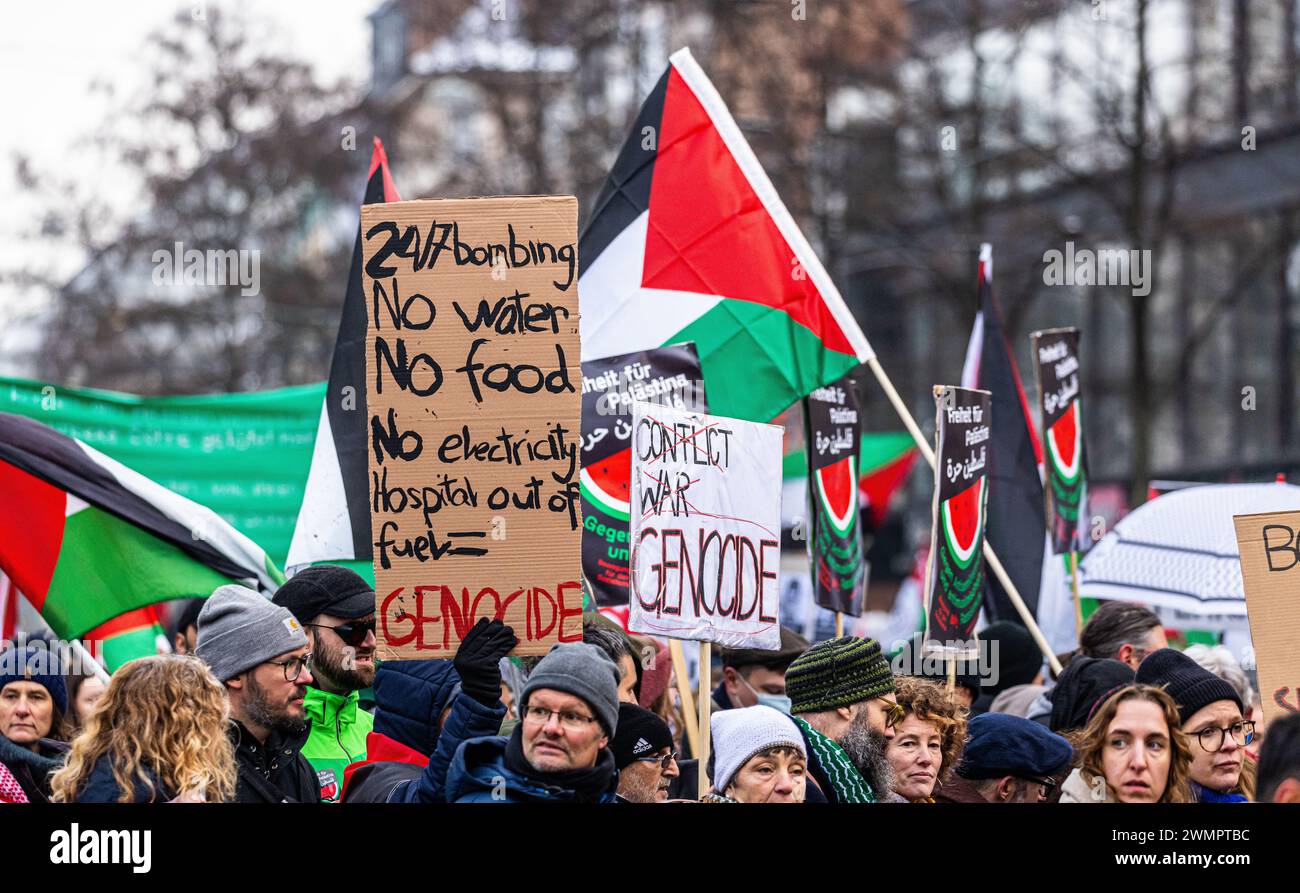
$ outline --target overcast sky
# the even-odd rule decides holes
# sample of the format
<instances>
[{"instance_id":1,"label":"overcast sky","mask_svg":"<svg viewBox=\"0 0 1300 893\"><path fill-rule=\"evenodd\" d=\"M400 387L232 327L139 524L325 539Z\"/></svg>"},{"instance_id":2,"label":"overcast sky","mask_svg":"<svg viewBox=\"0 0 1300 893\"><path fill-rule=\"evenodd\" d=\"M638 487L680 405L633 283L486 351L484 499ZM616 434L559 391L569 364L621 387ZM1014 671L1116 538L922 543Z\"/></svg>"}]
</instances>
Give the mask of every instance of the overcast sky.
<instances>
[{"instance_id":1,"label":"overcast sky","mask_svg":"<svg viewBox=\"0 0 1300 893\"><path fill-rule=\"evenodd\" d=\"M107 99L89 90L93 80L107 80L122 86L128 96L143 71L140 50L149 34L169 21L178 10L192 10L199 4L172 0L131 0L127 3L87 0L29 3L0 1L0 134L0 257L0 268L9 268L30 247L17 243L16 234L29 230L32 215L40 209L29 203L15 202L11 157L17 151L33 156L41 169L52 169L85 183L112 184L114 171L99 169L99 160L74 145L77 139L90 133L107 111ZM313 65L326 84L347 75L364 84L369 72L370 31L365 16L380 4L377 0L277 0L252 4L238 0L208 0L208 7L240 7L253 19L265 22L272 45ZM22 372L3 356L6 329L24 315L23 298L14 288L0 283L0 375Z\"/></svg>"}]
</instances>

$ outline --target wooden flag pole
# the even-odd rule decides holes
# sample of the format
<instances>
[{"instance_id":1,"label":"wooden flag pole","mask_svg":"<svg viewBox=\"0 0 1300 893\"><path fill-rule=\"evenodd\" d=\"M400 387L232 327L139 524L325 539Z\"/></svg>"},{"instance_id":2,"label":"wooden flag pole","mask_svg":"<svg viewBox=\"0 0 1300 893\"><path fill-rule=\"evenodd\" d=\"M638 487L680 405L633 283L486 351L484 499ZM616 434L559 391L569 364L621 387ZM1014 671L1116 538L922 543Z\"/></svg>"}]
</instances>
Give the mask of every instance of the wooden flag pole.
<instances>
[{"instance_id":1,"label":"wooden flag pole","mask_svg":"<svg viewBox=\"0 0 1300 893\"><path fill-rule=\"evenodd\" d=\"M1076 637L1081 636L1083 625L1082 612L1079 587L1078 572L1078 552L1072 549L1069 554L1070 558L1070 565L1072 588L1075 607Z\"/></svg>"},{"instance_id":2,"label":"wooden flag pole","mask_svg":"<svg viewBox=\"0 0 1300 893\"><path fill-rule=\"evenodd\" d=\"M950 696L955 693L957 663L954 655L949 655L946 657L947 679L947 691Z\"/></svg>"},{"instance_id":3,"label":"wooden flag pole","mask_svg":"<svg viewBox=\"0 0 1300 893\"><path fill-rule=\"evenodd\" d=\"M82 663L88 665L97 678L107 686L110 682L110 675L106 670L85 646L80 639L72 639L70 643L74 651L79 653Z\"/></svg>"},{"instance_id":4,"label":"wooden flag pole","mask_svg":"<svg viewBox=\"0 0 1300 893\"><path fill-rule=\"evenodd\" d=\"M838 638L844 635L843 613L838 611L836 613L836 637Z\"/></svg>"},{"instance_id":5,"label":"wooden flag pole","mask_svg":"<svg viewBox=\"0 0 1300 893\"><path fill-rule=\"evenodd\" d=\"M697 754L698 758L698 793L701 798L709 791L710 783L707 772L710 753L711 669L711 642L700 642L699 688L699 733L700 749Z\"/></svg>"},{"instance_id":6,"label":"wooden flag pole","mask_svg":"<svg viewBox=\"0 0 1300 893\"><path fill-rule=\"evenodd\" d=\"M1054 672L1058 675L1063 669L1013 583L986 538L983 543L983 553L988 565L1010 599L1017 612ZM924 436L876 357L872 356L867 363L928 464L933 470L935 463L934 449Z\"/></svg>"},{"instance_id":7,"label":"wooden flag pole","mask_svg":"<svg viewBox=\"0 0 1300 893\"><path fill-rule=\"evenodd\" d=\"M689 743L692 755L698 756L700 747L695 704L689 684L688 673L680 640L669 638L669 648L680 699L685 734Z\"/></svg>"}]
</instances>

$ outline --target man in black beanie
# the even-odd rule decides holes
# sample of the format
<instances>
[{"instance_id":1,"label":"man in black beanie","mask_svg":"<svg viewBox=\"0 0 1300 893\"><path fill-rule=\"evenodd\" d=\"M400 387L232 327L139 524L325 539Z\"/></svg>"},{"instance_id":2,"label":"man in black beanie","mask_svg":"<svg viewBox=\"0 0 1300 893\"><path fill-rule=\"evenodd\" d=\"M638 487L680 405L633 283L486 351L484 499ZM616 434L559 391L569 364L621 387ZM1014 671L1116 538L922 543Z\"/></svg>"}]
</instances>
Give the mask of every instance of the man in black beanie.
<instances>
[{"instance_id":1,"label":"man in black beanie","mask_svg":"<svg viewBox=\"0 0 1300 893\"><path fill-rule=\"evenodd\" d=\"M673 747L673 741L670 729L660 717L650 711L629 703L620 703L617 730L610 746L619 775L617 794L620 802L647 803L665 802L668 798L670 784L680 773Z\"/></svg>"},{"instance_id":2,"label":"man in black beanie","mask_svg":"<svg viewBox=\"0 0 1300 893\"><path fill-rule=\"evenodd\" d=\"M1134 682L1134 671L1128 664L1114 659L1093 658L1080 655L1073 658L1063 671L1048 697L1052 707L1047 724L1051 731L1062 735L1085 727L1096 704L1117 689Z\"/></svg>"},{"instance_id":3,"label":"man in black beanie","mask_svg":"<svg viewBox=\"0 0 1300 893\"><path fill-rule=\"evenodd\" d=\"M1136 672L1136 682L1164 687L1177 704L1184 734L1189 737L1193 759L1190 770L1191 786L1198 802L1244 802L1248 799L1238 790L1247 745L1253 740L1254 722L1244 721L1242 700L1231 684L1206 670L1182 653L1170 648L1155 650L1143 660Z\"/></svg>"}]
</instances>

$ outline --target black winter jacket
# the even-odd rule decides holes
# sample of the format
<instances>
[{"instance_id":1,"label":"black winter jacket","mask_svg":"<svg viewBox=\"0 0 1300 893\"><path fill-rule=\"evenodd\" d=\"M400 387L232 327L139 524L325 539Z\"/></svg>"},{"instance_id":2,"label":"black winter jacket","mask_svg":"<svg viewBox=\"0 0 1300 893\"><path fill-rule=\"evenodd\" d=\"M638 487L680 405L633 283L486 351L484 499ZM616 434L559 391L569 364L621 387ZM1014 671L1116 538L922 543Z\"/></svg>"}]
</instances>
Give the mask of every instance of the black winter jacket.
<instances>
[{"instance_id":1,"label":"black winter jacket","mask_svg":"<svg viewBox=\"0 0 1300 893\"><path fill-rule=\"evenodd\" d=\"M318 803L320 798L320 786L315 772L307 760L300 752L310 732L309 726L299 735L290 737L273 730L264 744L260 742L237 721L232 723L231 738L235 745L237 770L236 803L276 803L283 802Z\"/></svg>"}]
</instances>

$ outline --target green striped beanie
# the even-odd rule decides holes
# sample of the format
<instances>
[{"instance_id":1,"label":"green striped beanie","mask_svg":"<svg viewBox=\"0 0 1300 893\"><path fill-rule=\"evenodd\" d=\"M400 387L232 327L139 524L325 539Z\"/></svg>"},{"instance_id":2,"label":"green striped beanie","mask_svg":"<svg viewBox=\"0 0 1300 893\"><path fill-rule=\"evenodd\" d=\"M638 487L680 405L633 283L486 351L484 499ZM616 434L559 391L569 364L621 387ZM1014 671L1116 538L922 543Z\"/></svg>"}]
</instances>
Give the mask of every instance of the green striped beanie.
<instances>
[{"instance_id":1,"label":"green striped beanie","mask_svg":"<svg viewBox=\"0 0 1300 893\"><path fill-rule=\"evenodd\" d=\"M792 662L785 675L787 692L792 701L792 713L796 714L829 710L883 696L895 690L893 674L878 642L874 639L844 636L822 642L812 647Z\"/></svg>"}]
</instances>

